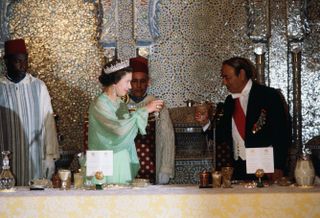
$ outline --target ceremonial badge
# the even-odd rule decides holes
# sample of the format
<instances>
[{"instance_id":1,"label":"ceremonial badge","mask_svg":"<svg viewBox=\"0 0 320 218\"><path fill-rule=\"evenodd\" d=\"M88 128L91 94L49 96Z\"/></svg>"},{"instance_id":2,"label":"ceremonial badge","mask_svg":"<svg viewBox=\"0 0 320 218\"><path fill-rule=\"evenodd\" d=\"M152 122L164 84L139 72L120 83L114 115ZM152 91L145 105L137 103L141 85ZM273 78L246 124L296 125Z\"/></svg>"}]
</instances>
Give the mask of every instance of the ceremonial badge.
<instances>
[{"instance_id":1,"label":"ceremonial badge","mask_svg":"<svg viewBox=\"0 0 320 218\"><path fill-rule=\"evenodd\" d=\"M262 127L266 124L266 120L267 112L265 109L261 109L260 115L256 123L254 123L252 130L253 134L255 134L262 129Z\"/></svg>"}]
</instances>

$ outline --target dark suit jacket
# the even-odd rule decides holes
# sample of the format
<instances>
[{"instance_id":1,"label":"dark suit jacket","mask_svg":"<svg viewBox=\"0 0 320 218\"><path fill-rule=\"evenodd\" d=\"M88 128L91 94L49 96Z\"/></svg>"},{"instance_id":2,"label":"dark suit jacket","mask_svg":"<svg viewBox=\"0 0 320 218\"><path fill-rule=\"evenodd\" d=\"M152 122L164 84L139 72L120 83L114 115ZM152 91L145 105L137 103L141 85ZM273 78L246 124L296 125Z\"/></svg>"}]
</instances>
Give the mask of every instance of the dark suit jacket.
<instances>
[{"instance_id":1,"label":"dark suit jacket","mask_svg":"<svg viewBox=\"0 0 320 218\"><path fill-rule=\"evenodd\" d=\"M285 170L288 153L288 149L291 144L291 128L289 115L286 109L285 104L278 90L269 87L263 86L253 82L253 84L249 96L246 117L246 121L245 144L246 148L273 146L274 156L274 165L275 169L280 169ZM224 114L221 121L221 124L217 130L217 135L221 136L217 138L217 144L225 143L228 146L233 150L232 129L232 116L234 108L234 100L230 94L225 100L224 109ZM264 122L258 122L259 120Z\"/></svg>"}]
</instances>

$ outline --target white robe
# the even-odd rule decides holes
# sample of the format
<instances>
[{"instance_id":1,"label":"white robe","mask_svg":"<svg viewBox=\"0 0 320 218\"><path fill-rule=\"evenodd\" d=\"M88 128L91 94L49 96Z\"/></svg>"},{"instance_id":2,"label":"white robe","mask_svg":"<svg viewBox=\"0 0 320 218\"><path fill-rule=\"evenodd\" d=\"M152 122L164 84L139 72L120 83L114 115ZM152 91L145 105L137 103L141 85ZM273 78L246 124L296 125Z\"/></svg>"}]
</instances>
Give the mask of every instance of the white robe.
<instances>
[{"instance_id":1,"label":"white robe","mask_svg":"<svg viewBox=\"0 0 320 218\"><path fill-rule=\"evenodd\" d=\"M56 130L50 98L47 88L44 82L28 74L20 83L13 83L4 76L0 75L0 151L9 150L11 153L11 169L15 176L16 180L16 185L27 185L31 179L44 177L47 169L50 168L49 175L51 175L53 168L52 164L54 159L59 157L58 144ZM51 162L50 166L47 165Z\"/></svg>"},{"instance_id":2,"label":"white robe","mask_svg":"<svg viewBox=\"0 0 320 218\"><path fill-rule=\"evenodd\" d=\"M159 119L156 120L156 143L155 141L156 147L156 184L167 184L169 181L169 179L174 177L175 159L175 144L174 131L171 119L168 110L165 106L160 113ZM144 100L136 104L131 98L128 104L135 104L139 108L144 106L151 101L155 99L154 96L149 95L144 98Z\"/></svg>"}]
</instances>

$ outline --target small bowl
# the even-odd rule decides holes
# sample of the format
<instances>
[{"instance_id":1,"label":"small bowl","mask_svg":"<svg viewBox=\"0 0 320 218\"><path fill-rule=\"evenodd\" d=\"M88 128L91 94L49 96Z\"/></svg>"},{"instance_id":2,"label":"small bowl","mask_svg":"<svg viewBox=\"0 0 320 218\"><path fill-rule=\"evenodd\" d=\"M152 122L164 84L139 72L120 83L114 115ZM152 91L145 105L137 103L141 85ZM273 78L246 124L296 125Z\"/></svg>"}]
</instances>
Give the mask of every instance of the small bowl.
<instances>
[{"instance_id":1,"label":"small bowl","mask_svg":"<svg viewBox=\"0 0 320 218\"><path fill-rule=\"evenodd\" d=\"M131 184L132 184L133 187L145 187L150 185L150 181L147 179L134 179Z\"/></svg>"},{"instance_id":2,"label":"small bowl","mask_svg":"<svg viewBox=\"0 0 320 218\"><path fill-rule=\"evenodd\" d=\"M41 188L45 188L52 187L52 183L51 181L47 179L42 179L43 178L39 179L34 179L30 181L29 182L29 186Z\"/></svg>"}]
</instances>

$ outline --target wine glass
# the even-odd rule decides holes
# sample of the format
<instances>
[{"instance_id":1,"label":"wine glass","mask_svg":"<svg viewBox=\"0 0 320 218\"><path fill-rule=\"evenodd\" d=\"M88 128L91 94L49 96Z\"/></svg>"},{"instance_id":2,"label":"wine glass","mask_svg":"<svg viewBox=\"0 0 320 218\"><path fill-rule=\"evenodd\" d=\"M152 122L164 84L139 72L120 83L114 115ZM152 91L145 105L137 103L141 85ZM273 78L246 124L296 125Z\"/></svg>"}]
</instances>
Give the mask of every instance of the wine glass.
<instances>
[{"instance_id":1,"label":"wine glass","mask_svg":"<svg viewBox=\"0 0 320 218\"><path fill-rule=\"evenodd\" d=\"M61 190L65 190L68 189L67 182L67 181L71 174L70 170L69 170L62 169L58 171L59 177L61 180Z\"/></svg>"},{"instance_id":2,"label":"wine glass","mask_svg":"<svg viewBox=\"0 0 320 218\"><path fill-rule=\"evenodd\" d=\"M151 114L153 114L153 118L151 118L151 121L159 121L160 119L160 112L162 110L163 106L157 105L156 107L159 111L156 111ZM160 100L160 98L156 97L156 99Z\"/></svg>"}]
</instances>

